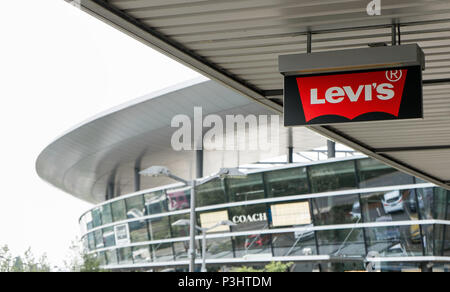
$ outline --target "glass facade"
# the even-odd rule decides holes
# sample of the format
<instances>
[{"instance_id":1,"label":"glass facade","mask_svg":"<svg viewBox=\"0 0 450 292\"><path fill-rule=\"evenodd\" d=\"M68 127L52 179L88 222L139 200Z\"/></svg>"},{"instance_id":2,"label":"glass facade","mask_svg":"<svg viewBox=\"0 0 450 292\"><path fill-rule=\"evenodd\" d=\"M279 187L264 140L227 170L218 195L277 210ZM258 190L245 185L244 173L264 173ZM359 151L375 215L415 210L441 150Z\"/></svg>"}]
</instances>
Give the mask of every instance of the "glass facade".
<instances>
[{"instance_id":1,"label":"glass facade","mask_svg":"<svg viewBox=\"0 0 450 292\"><path fill-rule=\"evenodd\" d=\"M238 259L251 256L266 257L281 257L292 258L305 256L364 257L369 253L382 257L399 257L450 256L450 229L448 223L450 219L450 192L409 176L369 158L359 158L340 161L318 163L308 166L293 166L250 173L245 179L234 178L212 181L196 188L197 224L203 227L213 225L222 220L229 220L235 223L233 227L221 226L208 233L206 244L206 259ZM174 221L189 219L190 189L166 189L113 200L95 208L83 215L80 221L84 234L83 238L86 249L96 254L105 266L128 266L145 263L187 261L189 228L185 226L173 226ZM322 271L360 270L362 263L330 263L318 265ZM378 268L386 270L408 270L407 264L382 262ZM201 240L198 241L196 254L201 255ZM116 233L118 225L123 231L119 237Z\"/></svg>"}]
</instances>

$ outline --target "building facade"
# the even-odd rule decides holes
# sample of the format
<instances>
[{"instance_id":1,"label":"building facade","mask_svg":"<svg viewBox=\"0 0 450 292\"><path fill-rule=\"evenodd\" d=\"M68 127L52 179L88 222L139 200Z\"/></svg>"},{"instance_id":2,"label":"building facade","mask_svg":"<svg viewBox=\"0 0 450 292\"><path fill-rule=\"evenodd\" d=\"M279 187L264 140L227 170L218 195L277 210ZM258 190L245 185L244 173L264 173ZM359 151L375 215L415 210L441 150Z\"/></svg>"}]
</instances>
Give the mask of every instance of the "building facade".
<instances>
[{"instance_id":1,"label":"building facade","mask_svg":"<svg viewBox=\"0 0 450 292\"><path fill-rule=\"evenodd\" d=\"M231 178L219 179L197 187L197 224L203 227L210 227L222 220L231 220L236 226L221 226L207 233L206 258L210 270L226 269L232 266L252 265L261 266L273 261L294 262L294 271L356 271L365 270L368 262L377 271L432 270L448 270L450 263L450 192L414 177L400 172L370 158L358 157L315 162L305 165L295 164L287 166L249 172L245 178ZM170 267L181 270L186 269L188 264L189 234L188 227L171 225L176 221L189 218L190 191L178 184L141 191L106 201L87 212L80 219L84 243L87 250L98 257L103 267L114 270L161 270ZM201 257L201 237L199 234L197 246L198 262Z\"/></svg>"}]
</instances>

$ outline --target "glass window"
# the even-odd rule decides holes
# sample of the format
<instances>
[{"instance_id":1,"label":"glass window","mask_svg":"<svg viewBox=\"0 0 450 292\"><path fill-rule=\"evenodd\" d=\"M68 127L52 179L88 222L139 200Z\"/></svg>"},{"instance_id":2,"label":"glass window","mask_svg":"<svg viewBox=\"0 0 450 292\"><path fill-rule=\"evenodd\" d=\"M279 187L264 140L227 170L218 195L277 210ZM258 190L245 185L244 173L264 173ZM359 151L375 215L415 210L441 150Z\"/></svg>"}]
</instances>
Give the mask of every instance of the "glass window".
<instances>
[{"instance_id":1,"label":"glass window","mask_svg":"<svg viewBox=\"0 0 450 292\"><path fill-rule=\"evenodd\" d=\"M394 185L413 184L414 182L412 176L403 173L376 160L372 159L360 159L356 161L359 176L360 184L360 188L376 187L381 186Z\"/></svg>"},{"instance_id":2,"label":"glass window","mask_svg":"<svg viewBox=\"0 0 450 292\"><path fill-rule=\"evenodd\" d=\"M98 258L100 266L105 266L107 263L106 259L106 255L105 252L99 252L98 254Z\"/></svg>"},{"instance_id":3,"label":"glass window","mask_svg":"<svg viewBox=\"0 0 450 292\"><path fill-rule=\"evenodd\" d=\"M221 258L233 258L233 254L232 241L230 237L225 237L223 238L219 238L207 239L206 242L206 258L214 259Z\"/></svg>"},{"instance_id":4,"label":"glass window","mask_svg":"<svg viewBox=\"0 0 450 292\"><path fill-rule=\"evenodd\" d=\"M355 228L355 229L334 230L318 231L316 233L318 241L319 247L319 254L324 255L333 255L337 256L342 255L365 255L365 248L362 229Z\"/></svg>"},{"instance_id":5,"label":"glass window","mask_svg":"<svg viewBox=\"0 0 450 292\"><path fill-rule=\"evenodd\" d=\"M189 189L183 189L179 190L173 190L167 191L168 210L171 211L181 210L190 208L190 194L191 190Z\"/></svg>"},{"instance_id":6,"label":"glass window","mask_svg":"<svg viewBox=\"0 0 450 292\"><path fill-rule=\"evenodd\" d=\"M364 220L367 222L386 222L397 221L418 220L416 193L414 189L408 189L406 190L399 190L361 194L362 209ZM357 207L355 204L355 210L351 213L359 213L359 203Z\"/></svg>"},{"instance_id":7,"label":"glass window","mask_svg":"<svg viewBox=\"0 0 450 292\"><path fill-rule=\"evenodd\" d=\"M88 252L89 250L88 237L87 235L83 237L81 241L82 241L82 248L84 252Z\"/></svg>"},{"instance_id":8,"label":"glass window","mask_svg":"<svg viewBox=\"0 0 450 292\"><path fill-rule=\"evenodd\" d=\"M114 229L113 227L103 228L103 238L104 246L106 247L110 247L115 245L115 236Z\"/></svg>"},{"instance_id":9,"label":"glass window","mask_svg":"<svg viewBox=\"0 0 450 292\"><path fill-rule=\"evenodd\" d=\"M204 184L197 187L196 188L197 207L205 206L209 206L213 205L226 203L228 201L225 194L224 185L224 180L215 180Z\"/></svg>"},{"instance_id":10,"label":"glass window","mask_svg":"<svg viewBox=\"0 0 450 292\"><path fill-rule=\"evenodd\" d=\"M329 163L310 166L309 169L312 191L312 192L316 193L318 192L335 191L348 189L356 187L356 179L354 165L354 161L345 161L343 162Z\"/></svg>"},{"instance_id":11,"label":"glass window","mask_svg":"<svg viewBox=\"0 0 450 292\"><path fill-rule=\"evenodd\" d=\"M450 256L450 226L448 225L447 224L445 228L444 245L444 256ZM450 220L450 191L447 191L447 215L446 220Z\"/></svg>"},{"instance_id":12,"label":"glass window","mask_svg":"<svg viewBox=\"0 0 450 292\"><path fill-rule=\"evenodd\" d=\"M118 254L119 264L123 265L127 264L131 264L133 263L132 260L131 248L129 247L125 247L123 248L119 248L118 250Z\"/></svg>"},{"instance_id":13,"label":"glass window","mask_svg":"<svg viewBox=\"0 0 450 292\"><path fill-rule=\"evenodd\" d=\"M175 260L183 260L188 259L189 241L184 241L180 242L175 242L174 245L175 256ZM198 245L197 246L198 248Z\"/></svg>"},{"instance_id":14,"label":"glass window","mask_svg":"<svg viewBox=\"0 0 450 292\"><path fill-rule=\"evenodd\" d=\"M159 262L169 262L174 260L172 243L163 243L161 244L153 245L151 246L154 259L154 261Z\"/></svg>"},{"instance_id":15,"label":"glass window","mask_svg":"<svg viewBox=\"0 0 450 292\"><path fill-rule=\"evenodd\" d=\"M307 172L305 167L300 168L293 168L273 171L264 173L266 186L267 186L268 197L277 197L298 195L308 193L309 189L307 177Z\"/></svg>"},{"instance_id":16,"label":"glass window","mask_svg":"<svg viewBox=\"0 0 450 292\"><path fill-rule=\"evenodd\" d=\"M441 188L425 188L423 189L417 189L417 194L421 219L444 219L446 214L445 215L445 210L447 198L447 192Z\"/></svg>"},{"instance_id":17,"label":"glass window","mask_svg":"<svg viewBox=\"0 0 450 292\"><path fill-rule=\"evenodd\" d=\"M255 234L254 235L242 236L235 237L234 241L235 243L235 251L236 257L243 257L249 254L257 254L263 256L272 256L271 243L271 234Z\"/></svg>"},{"instance_id":18,"label":"glass window","mask_svg":"<svg viewBox=\"0 0 450 292\"><path fill-rule=\"evenodd\" d=\"M344 224L360 222L361 220L361 214L359 208L359 196L355 194L353 195L347 195L330 197L316 198L312 199L312 206L314 214L315 220L315 225L327 225Z\"/></svg>"},{"instance_id":19,"label":"glass window","mask_svg":"<svg viewBox=\"0 0 450 292\"><path fill-rule=\"evenodd\" d=\"M108 224L113 222L111 209L111 205L110 204L106 204L101 207L102 209L102 223L104 224Z\"/></svg>"},{"instance_id":20,"label":"glass window","mask_svg":"<svg viewBox=\"0 0 450 292\"><path fill-rule=\"evenodd\" d=\"M94 233L92 232L87 235L88 241L88 247L90 251L95 250L95 240Z\"/></svg>"},{"instance_id":21,"label":"glass window","mask_svg":"<svg viewBox=\"0 0 450 292\"><path fill-rule=\"evenodd\" d=\"M232 226L231 228L233 232L253 230L257 230L268 229L269 225L269 221L268 210L266 204L259 204L257 205L250 205L234 207L230 208L229 211L230 217L232 222L236 224L236 226Z\"/></svg>"},{"instance_id":22,"label":"glass window","mask_svg":"<svg viewBox=\"0 0 450 292\"><path fill-rule=\"evenodd\" d=\"M450 226L448 225L446 225L445 228L444 246L444 256L450 256Z\"/></svg>"},{"instance_id":23,"label":"glass window","mask_svg":"<svg viewBox=\"0 0 450 292\"><path fill-rule=\"evenodd\" d=\"M308 230L303 230L292 233L288 233L272 234L273 244L274 256L291 256L298 255L302 256L315 255L317 251L316 252L315 236L314 231Z\"/></svg>"},{"instance_id":24,"label":"glass window","mask_svg":"<svg viewBox=\"0 0 450 292\"><path fill-rule=\"evenodd\" d=\"M265 197L264 187L261 172L256 174L251 174L244 178L231 178L227 179L229 195L231 200L236 202L239 201L246 201L260 199L266 198Z\"/></svg>"},{"instance_id":25,"label":"glass window","mask_svg":"<svg viewBox=\"0 0 450 292\"><path fill-rule=\"evenodd\" d=\"M409 256L418 256L423 255L423 252L421 242L421 231L419 225L412 225L410 226L395 226L371 228L366 228L365 230L367 241L368 251L376 252L379 256L384 257Z\"/></svg>"},{"instance_id":26,"label":"glass window","mask_svg":"<svg viewBox=\"0 0 450 292\"><path fill-rule=\"evenodd\" d=\"M144 216L144 199L142 195L131 197L124 200L126 201L127 213L127 217L128 219L137 218Z\"/></svg>"},{"instance_id":27,"label":"glass window","mask_svg":"<svg viewBox=\"0 0 450 292\"><path fill-rule=\"evenodd\" d=\"M85 219L86 225L88 231L94 228L93 225L92 213L91 212L87 212L85 215Z\"/></svg>"},{"instance_id":28,"label":"glass window","mask_svg":"<svg viewBox=\"0 0 450 292\"><path fill-rule=\"evenodd\" d=\"M182 237L188 237L189 235L189 226L187 225L179 225L175 226L173 225L171 226L172 232L172 236L173 238ZM189 220L190 216L189 214L181 214L183 215L179 215L171 216L170 219L171 224L172 224L180 220Z\"/></svg>"},{"instance_id":29,"label":"glass window","mask_svg":"<svg viewBox=\"0 0 450 292\"><path fill-rule=\"evenodd\" d=\"M111 202L111 206L113 217L114 222L115 222L127 219L125 209L125 204L124 200L119 200L112 203Z\"/></svg>"},{"instance_id":30,"label":"glass window","mask_svg":"<svg viewBox=\"0 0 450 292\"><path fill-rule=\"evenodd\" d=\"M169 221L169 217L159 217L161 218L150 219L146 222L148 222L148 228L150 236L150 240L155 240L166 239L171 237L170 230Z\"/></svg>"},{"instance_id":31,"label":"glass window","mask_svg":"<svg viewBox=\"0 0 450 292\"><path fill-rule=\"evenodd\" d=\"M109 250L105 251L106 258L108 266L109 265L116 265L118 263L117 250L115 249L111 250Z\"/></svg>"},{"instance_id":32,"label":"glass window","mask_svg":"<svg viewBox=\"0 0 450 292\"><path fill-rule=\"evenodd\" d=\"M101 208L96 208L92 210L92 220L93 228L98 227L102 225L101 210Z\"/></svg>"},{"instance_id":33,"label":"glass window","mask_svg":"<svg viewBox=\"0 0 450 292\"><path fill-rule=\"evenodd\" d=\"M100 230L98 230L94 231L94 236L96 245L96 249L99 249L104 247L103 236L101 228Z\"/></svg>"},{"instance_id":34,"label":"glass window","mask_svg":"<svg viewBox=\"0 0 450 292\"><path fill-rule=\"evenodd\" d=\"M150 247L148 246L140 246L138 247L134 247L132 248L132 252L133 262L136 263L147 263L152 261L150 251Z\"/></svg>"},{"instance_id":35,"label":"glass window","mask_svg":"<svg viewBox=\"0 0 450 292\"><path fill-rule=\"evenodd\" d=\"M131 222L129 224L130 238L132 243L139 242L148 241L149 239L148 231L147 226L147 221L143 220L139 220L141 221L137 221Z\"/></svg>"},{"instance_id":36,"label":"glass window","mask_svg":"<svg viewBox=\"0 0 450 292\"><path fill-rule=\"evenodd\" d=\"M166 196L164 191L156 191L158 192L149 193L144 195L145 213L145 215L151 215L163 213L168 211L167 205Z\"/></svg>"}]
</instances>

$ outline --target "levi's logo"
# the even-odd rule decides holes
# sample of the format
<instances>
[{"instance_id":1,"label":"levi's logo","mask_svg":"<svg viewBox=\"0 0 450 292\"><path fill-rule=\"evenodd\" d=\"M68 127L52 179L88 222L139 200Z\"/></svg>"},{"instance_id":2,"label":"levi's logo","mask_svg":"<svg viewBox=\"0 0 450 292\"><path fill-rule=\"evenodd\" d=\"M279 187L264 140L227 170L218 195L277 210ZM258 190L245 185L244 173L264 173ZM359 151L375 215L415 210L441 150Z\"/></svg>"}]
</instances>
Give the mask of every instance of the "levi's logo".
<instances>
[{"instance_id":1,"label":"levi's logo","mask_svg":"<svg viewBox=\"0 0 450 292\"><path fill-rule=\"evenodd\" d=\"M305 121L308 122L317 117L328 115L335 115L344 117L351 120L363 114L380 112L389 114L398 117L406 78L408 72L407 68L402 70L394 70L321 76L301 77L296 78L304 111Z\"/></svg>"}]
</instances>

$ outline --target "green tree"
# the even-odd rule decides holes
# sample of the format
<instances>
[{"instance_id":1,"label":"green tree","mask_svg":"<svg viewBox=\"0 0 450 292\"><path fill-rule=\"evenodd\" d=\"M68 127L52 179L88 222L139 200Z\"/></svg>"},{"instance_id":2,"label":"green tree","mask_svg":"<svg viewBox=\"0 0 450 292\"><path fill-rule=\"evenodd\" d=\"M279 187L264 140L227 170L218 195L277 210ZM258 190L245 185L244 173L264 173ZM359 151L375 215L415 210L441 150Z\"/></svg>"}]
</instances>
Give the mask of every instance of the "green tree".
<instances>
[{"instance_id":1,"label":"green tree","mask_svg":"<svg viewBox=\"0 0 450 292\"><path fill-rule=\"evenodd\" d=\"M0 272L50 272L51 270L47 257L44 253L38 260L33 254L30 248L25 252L23 256L18 256L14 257L11 252L8 246L5 245L0 248Z\"/></svg>"},{"instance_id":2,"label":"green tree","mask_svg":"<svg viewBox=\"0 0 450 292\"><path fill-rule=\"evenodd\" d=\"M87 253L84 249L80 247L80 242L77 238L77 240L72 241L72 244L70 248L70 252L69 259L64 262L65 270L71 272L104 272L107 270L101 269L100 263L98 259L95 255Z\"/></svg>"}]
</instances>

